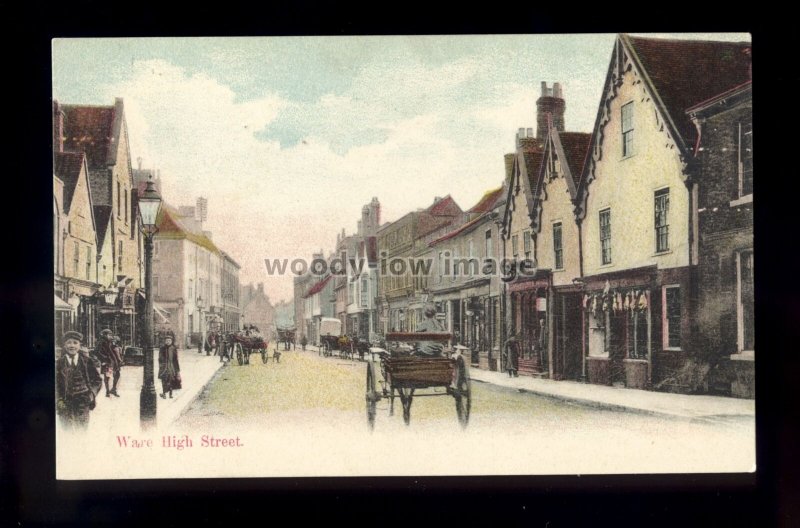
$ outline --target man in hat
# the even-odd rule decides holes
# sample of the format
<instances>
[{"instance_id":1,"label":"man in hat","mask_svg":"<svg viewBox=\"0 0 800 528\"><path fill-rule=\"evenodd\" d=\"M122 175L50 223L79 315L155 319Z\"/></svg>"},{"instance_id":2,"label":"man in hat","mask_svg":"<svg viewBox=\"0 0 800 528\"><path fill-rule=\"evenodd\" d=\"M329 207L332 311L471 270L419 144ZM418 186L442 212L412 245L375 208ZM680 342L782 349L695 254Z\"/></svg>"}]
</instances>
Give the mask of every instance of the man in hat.
<instances>
[{"instance_id":1,"label":"man in hat","mask_svg":"<svg viewBox=\"0 0 800 528\"><path fill-rule=\"evenodd\" d=\"M83 340L83 335L74 331L69 331L64 334L62 341L64 352L56 363L56 410L60 422L65 429L71 429L76 428L84 430L88 427L90 411L96 406L96 395L102 385L102 380L95 366L86 354L81 353L81 344Z\"/></svg>"},{"instance_id":2,"label":"man in hat","mask_svg":"<svg viewBox=\"0 0 800 528\"><path fill-rule=\"evenodd\" d=\"M117 385L121 374L122 358L121 347L119 344L119 339L114 337L110 329L102 330L98 345L96 349L96 354L100 363L106 391L106 397L114 396L119 397L117 390ZM113 384L111 388L108 386L113 379Z\"/></svg>"},{"instance_id":3,"label":"man in hat","mask_svg":"<svg viewBox=\"0 0 800 528\"><path fill-rule=\"evenodd\" d=\"M436 308L432 305L428 305L424 311L425 319L417 326L417 332L424 332L441 333L445 331L441 323L436 318ZM443 349L442 344L434 341L422 341L418 343L417 354L427 356L441 356Z\"/></svg>"}]
</instances>

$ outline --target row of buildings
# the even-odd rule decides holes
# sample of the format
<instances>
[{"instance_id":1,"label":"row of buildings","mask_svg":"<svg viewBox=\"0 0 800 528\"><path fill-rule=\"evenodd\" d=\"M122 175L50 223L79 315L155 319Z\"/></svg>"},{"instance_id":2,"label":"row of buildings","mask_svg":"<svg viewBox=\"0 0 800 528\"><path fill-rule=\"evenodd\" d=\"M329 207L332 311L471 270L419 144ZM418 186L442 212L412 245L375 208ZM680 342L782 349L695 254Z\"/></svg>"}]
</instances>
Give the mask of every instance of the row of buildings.
<instances>
[{"instance_id":1,"label":"row of buildings","mask_svg":"<svg viewBox=\"0 0 800 528\"><path fill-rule=\"evenodd\" d=\"M381 224L377 199L365 206L356 236L338 236L336 251L325 257L328 262L342 253L366 256L369 266L360 273L321 277L310 274L295 278L295 319L301 332L314 342L324 318L340 318L342 332L365 336L393 331L414 331L426 305L433 304L442 323L461 344L471 348L473 364L487 369L504 369L508 339L513 336L520 347L519 371L530 376L678 392L754 397L753 172L750 44L742 43L655 39L618 35L613 49L592 132L567 132L564 119L566 104L560 84L543 84L536 111L536 129L518 129L514 152L504 155L504 177L473 206L463 211L449 195L391 222ZM486 259L504 259L516 271L524 261L531 268L525 273L487 273ZM415 273L396 262L409 257L433 264L428 272Z\"/></svg>"},{"instance_id":2,"label":"row of buildings","mask_svg":"<svg viewBox=\"0 0 800 528\"><path fill-rule=\"evenodd\" d=\"M158 231L154 239L153 272L154 317L156 330L173 330L178 343L193 347L210 328L225 331L238 330L243 323L255 322L268 329L271 323L271 307L262 285L243 287L239 280L240 266L233 257L213 243L211 232L202 229L207 213L207 200L198 198L195 206L172 207L162 194L160 173L140 167L133 168L123 103L119 97L112 106L64 105L53 101L54 195L53 222L55 331L57 336L70 329L77 329L85 335L87 346L93 347L101 329L108 328L121 338L123 346L141 346L145 298L143 241L137 204L148 180L152 179L164 202L157 221Z\"/></svg>"}]
</instances>

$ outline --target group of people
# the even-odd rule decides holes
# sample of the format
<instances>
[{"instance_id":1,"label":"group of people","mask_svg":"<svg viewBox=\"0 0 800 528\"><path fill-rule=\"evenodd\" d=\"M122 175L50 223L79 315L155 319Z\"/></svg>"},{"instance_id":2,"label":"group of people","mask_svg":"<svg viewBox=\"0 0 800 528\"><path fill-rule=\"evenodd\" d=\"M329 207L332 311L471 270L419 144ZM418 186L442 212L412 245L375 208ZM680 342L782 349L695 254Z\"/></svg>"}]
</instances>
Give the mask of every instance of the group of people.
<instances>
[{"instance_id":1,"label":"group of people","mask_svg":"<svg viewBox=\"0 0 800 528\"><path fill-rule=\"evenodd\" d=\"M62 337L63 353L56 363L56 412L62 427L67 430L77 429L84 430L88 427L90 414L97 404L97 397L104 385L106 398L119 398L118 386L122 372L123 360L121 341L110 329L104 329L100 334L97 346L92 352L83 346L84 336L78 331L68 331ZM159 366L158 375L162 385L161 398L173 397L173 390L182 388L177 348L174 344L174 334L168 331L159 350Z\"/></svg>"}]
</instances>

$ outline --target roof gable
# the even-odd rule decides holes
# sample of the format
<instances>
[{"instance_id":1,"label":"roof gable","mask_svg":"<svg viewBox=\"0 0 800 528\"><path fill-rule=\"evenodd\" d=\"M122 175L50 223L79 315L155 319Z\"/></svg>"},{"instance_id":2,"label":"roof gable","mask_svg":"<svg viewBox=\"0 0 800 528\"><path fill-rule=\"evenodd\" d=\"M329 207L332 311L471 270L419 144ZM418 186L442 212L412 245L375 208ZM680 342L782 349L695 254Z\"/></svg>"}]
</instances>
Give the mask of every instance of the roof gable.
<instances>
[{"instance_id":1,"label":"roof gable","mask_svg":"<svg viewBox=\"0 0 800 528\"><path fill-rule=\"evenodd\" d=\"M54 155L54 170L57 177L62 180L64 187L64 212L69 213L77 186L82 174L86 180L85 159L83 152L56 152ZM89 187L87 178L86 183L87 190Z\"/></svg>"},{"instance_id":2,"label":"roof gable","mask_svg":"<svg viewBox=\"0 0 800 528\"><path fill-rule=\"evenodd\" d=\"M656 93L677 131L687 145L691 146L696 142L697 131L685 113L690 107L750 80L751 44L747 42L732 42L677 40L646 38L621 35L620 38L637 63L641 66L645 77Z\"/></svg>"},{"instance_id":3,"label":"roof gable","mask_svg":"<svg viewBox=\"0 0 800 528\"><path fill-rule=\"evenodd\" d=\"M218 255L222 253L218 247L204 234L195 232L187 227L179 220L180 216L175 210L163 203L156 220L158 228L157 237L163 239L186 239Z\"/></svg>"},{"instance_id":4,"label":"roof gable","mask_svg":"<svg viewBox=\"0 0 800 528\"><path fill-rule=\"evenodd\" d=\"M466 212L482 214L493 209L502 196L503 186L486 192L476 205L475 205Z\"/></svg>"},{"instance_id":5,"label":"roof gable","mask_svg":"<svg viewBox=\"0 0 800 528\"><path fill-rule=\"evenodd\" d=\"M101 251L108 233L113 233L113 222L112 207L105 205L95 205L93 208L96 224L96 235L98 251Z\"/></svg>"}]
</instances>

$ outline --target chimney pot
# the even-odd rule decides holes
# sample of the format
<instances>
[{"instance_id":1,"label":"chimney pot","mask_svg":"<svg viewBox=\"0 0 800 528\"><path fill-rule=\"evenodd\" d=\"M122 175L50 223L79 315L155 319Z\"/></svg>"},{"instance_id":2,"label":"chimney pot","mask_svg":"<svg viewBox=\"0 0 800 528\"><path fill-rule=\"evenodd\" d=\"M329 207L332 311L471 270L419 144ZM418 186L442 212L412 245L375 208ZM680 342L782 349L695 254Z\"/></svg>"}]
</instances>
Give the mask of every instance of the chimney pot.
<instances>
[{"instance_id":1,"label":"chimney pot","mask_svg":"<svg viewBox=\"0 0 800 528\"><path fill-rule=\"evenodd\" d=\"M534 137L533 134L533 128L527 128L527 137Z\"/></svg>"}]
</instances>

